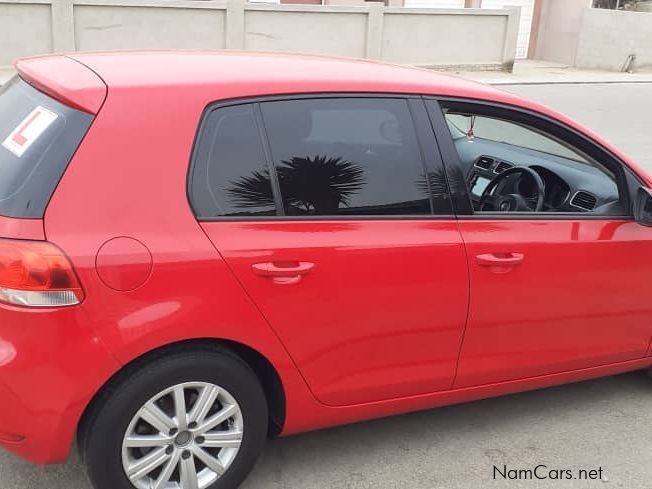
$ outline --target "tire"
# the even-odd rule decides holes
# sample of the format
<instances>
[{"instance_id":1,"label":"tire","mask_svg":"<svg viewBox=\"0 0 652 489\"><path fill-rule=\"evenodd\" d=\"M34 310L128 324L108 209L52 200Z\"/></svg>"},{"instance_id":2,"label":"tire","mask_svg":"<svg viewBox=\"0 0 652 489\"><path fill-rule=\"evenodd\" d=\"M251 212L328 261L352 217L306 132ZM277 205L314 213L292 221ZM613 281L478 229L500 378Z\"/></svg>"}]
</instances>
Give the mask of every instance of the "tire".
<instances>
[{"instance_id":1,"label":"tire","mask_svg":"<svg viewBox=\"0 0 652 489\"><path fill-rule=\"evenodd\" d=\"M183 489L236 489L250 472L263 448L268 428L268 408L264 392L256 375L238 356L226 350L206 348L187 352L171 353L132 370L100 398L85 424L80 447L90 480L96 489L135 489L157 487L152 481L164 481L169 474L169 485ZM145 457L163 460L158 467L143 475L148 468L137 469L146 464ZM157 436L156 446L144 446L144 437ZM192 467L196 468L197 487L188 482L192 479ZM186 416L179 416L178 405L186 410ZM226 468L221 475L216 467ZM167 484L161 483L158 487L165 488Z\"/></svg>"}]
</instances>

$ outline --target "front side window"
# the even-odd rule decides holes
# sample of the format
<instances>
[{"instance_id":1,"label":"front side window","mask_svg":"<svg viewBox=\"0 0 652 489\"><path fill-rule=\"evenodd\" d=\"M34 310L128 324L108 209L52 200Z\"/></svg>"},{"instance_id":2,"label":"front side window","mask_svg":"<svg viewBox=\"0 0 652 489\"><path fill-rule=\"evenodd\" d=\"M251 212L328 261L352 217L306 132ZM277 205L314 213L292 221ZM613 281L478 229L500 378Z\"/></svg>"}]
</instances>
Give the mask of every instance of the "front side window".
<instances>
[{"instance_id":1,"label":"front side window","mask_svg":"<svg viewBox=\"0 0 652 489\"><path fill-rule=\"evenodd\" d=\"M565 139L530 121L524 121L515 114L513 119L503 111L494 115L484 110L475 111L466 106L453 104L448 106L444 103L444 115L455 148L458 154L474 213L567 213L591 215L626 215L627 207L621 196L615 172Z\"/></svg>"},{"instance_id":2,"label":"front side window","mask_svg":"<svg viewBox=\"0 0 652 489\"><path fill-rule=\"evenodd\" d=\"M414 126L406 100L387 98L325 98L267 102L260 105L269 141L271 157L275 166L285 214L291 216L342 216L427 215L431 213L430 189L434 178L430 172L427 177Z\"/></svg>"}]
</instances>

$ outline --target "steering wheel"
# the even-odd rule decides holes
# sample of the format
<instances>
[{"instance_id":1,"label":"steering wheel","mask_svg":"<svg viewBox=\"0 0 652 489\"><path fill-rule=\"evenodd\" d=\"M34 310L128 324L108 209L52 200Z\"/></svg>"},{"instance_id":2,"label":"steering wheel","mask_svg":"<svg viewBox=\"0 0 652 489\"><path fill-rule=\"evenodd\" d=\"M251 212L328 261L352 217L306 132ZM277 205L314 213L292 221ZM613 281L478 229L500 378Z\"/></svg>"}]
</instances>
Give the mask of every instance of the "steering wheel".
<instances>
[{"instance_id":1,"label":"steering wheel","mask_svg":"<svg viewBox=\"0 0 652 489\"><path fill-rule=\"evenodd\" d=\"M535 171L528 167L514 167L501 173L491 181L482 194L479 205L479 210L484 211L513 212L538 212L542 210L544 199L544 183L542 179ZM527 198L518 193L504 194L491 194L509 177L518 174L532 178L537 188L536 196Z\"/></svg>"}]
</instances>

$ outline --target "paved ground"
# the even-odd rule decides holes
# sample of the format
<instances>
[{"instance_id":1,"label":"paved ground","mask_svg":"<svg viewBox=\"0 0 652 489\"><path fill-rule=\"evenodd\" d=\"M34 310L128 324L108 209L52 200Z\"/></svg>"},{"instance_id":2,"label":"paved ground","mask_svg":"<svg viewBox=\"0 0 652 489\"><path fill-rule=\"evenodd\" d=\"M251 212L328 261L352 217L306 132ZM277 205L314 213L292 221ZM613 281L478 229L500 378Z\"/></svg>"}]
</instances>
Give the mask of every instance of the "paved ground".
<instances>
[{"instance_id":1,"label":"paved ground","mask_svg":"<svg viewBox=\"0 0 652 489\"><path fill-rule=\"evenodd\" d=\"M511 72L491 71L457 72L462 76L487 83L500 84L579 83L652 82L652 72L648 71L633 73L614 72L610 71L581 69L566 65L542 60L517 60Z\"/></svg>"},{"instance_id":2,"label":"paved ground","mask_svg":"<svg viewBox=\"0 0 652 489\"><path fill-rule=\"evenodd\" d=\"M243 488L248 489L386 489L599 488L652 489L652 382L639 372L604 379L483 401L322 431L270 442L259 465ZM511 86L507 89L549 104L594 128L652 170L652 84L611 85ZM0 452L0 489L89 489L76 455L67 466L37 468ZM550 469L603 470L601 480L586 481L574 480L546 481L494 479L494 465L503 470L503 463L510 469L531 469L543 463Z\"/></svg>"},{"instance_id":3,"label":"paved ground","mask_svg":"<svg viewBox=\"0 0 652 489\"><path fill-rule=\"evenodd\" d=\"M502 89L545 103L579 121L597 132L652 172L652 83L628 83L626 84L526 85L503 86Z\"/></svg>"}]
</instances>

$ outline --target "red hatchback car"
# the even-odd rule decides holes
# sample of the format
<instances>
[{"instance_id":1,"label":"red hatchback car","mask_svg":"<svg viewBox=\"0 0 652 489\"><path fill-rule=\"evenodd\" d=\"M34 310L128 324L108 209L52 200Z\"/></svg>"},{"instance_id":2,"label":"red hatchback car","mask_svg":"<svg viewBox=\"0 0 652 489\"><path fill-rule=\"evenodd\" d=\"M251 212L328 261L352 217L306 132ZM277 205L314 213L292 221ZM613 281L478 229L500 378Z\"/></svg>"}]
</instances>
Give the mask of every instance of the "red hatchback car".
<instances>
[{"instance_id":1,"label":"red hatchback car","mask_svg":"<svg viewBox=\"0 0 652 489\"><path fill-rule=\"evenodd\" d=\"M0 91L0 445L35 464L64 462L75 436L94 485L100 489L234 489L251 469L267 438L344 423L650 367L652 327L652 180L618 151L576 123L544 107L488 87L422 70L319 57L224 52L83 53L19 60L18 75Z\"/></svg>"}]
</instances>

